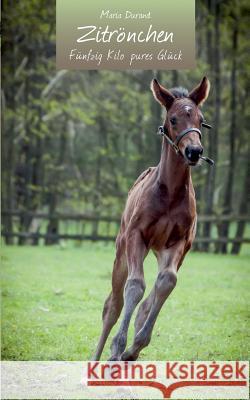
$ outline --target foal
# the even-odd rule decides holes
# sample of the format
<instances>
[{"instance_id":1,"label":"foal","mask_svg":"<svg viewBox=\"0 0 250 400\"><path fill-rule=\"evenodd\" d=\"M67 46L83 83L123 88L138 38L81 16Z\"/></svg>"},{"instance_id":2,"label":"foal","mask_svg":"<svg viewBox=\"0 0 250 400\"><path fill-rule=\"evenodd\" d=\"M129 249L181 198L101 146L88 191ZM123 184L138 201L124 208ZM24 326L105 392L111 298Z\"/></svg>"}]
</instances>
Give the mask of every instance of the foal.
<instances>
[{"instance_id":1,"label":"foal","mask_svg":"<svg viewBox=\"0 0 250 400\"><path fill-rule=\"evenodd\" d=\"M159 84L155 78L152 82L151 87L155 99L168 111L161 131L164 135L161 156L158 166L149 169L141 174L133 186L129 193L125 210L122 217L120 230L116 242L116 254L112 277L112 290L104 305L103 314L103 330L94 356L94 360L99 360L108 336L112 328L117 321L124 304L124 313L119 330L112 342L110 360L136 360L141 350L149 344L156 319L164 303L176 285L177 277L177 272L194 239L196 228L196 208L195 195L191 177L190 166L196 165L200 159L209 160L202 156L201 134L200 129L203 122L203 117L198 107L205 101L209 93L210 83L205 76L198 86L189 93L183 88L168 90ZM157 278L150 294L139 307L135 321L135 334L132 346L126 352L127 336L130 320L136 307L143 297L145 289L143 262L149 251L153 250L158 262L159 270Z\"/></svg>"}]
</instances>

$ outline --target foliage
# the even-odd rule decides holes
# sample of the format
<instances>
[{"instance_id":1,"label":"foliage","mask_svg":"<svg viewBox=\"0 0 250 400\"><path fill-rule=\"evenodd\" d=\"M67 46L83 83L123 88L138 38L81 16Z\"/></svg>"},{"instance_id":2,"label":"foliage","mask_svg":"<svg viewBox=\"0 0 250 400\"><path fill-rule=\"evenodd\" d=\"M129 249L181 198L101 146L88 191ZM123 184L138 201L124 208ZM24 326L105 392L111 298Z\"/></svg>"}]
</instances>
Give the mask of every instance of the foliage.
<instances>
[{"instance_id":1,"label":"foliage","mask_svg":"<svg viewBox=\"0 0 250 400\"><path fill-rule=\"evenodd\" d=\"M3 106L3 208L35 210L92 212L117 215L122 211L128 189L139 174L150 165L154 165L159 161L161 144L155 133L162 120L160 107L154 102L149 87L151 79L155 75L168 87L180 84L190 89L206 74L210 79L212 89L210 99L204 108L206 119L215 125L210 139L204 138L205 147L210 156L216 158L216 166L213 170L204 165L193 172L199 212L239 212L241 198L237 193L244 193L244 180L247 156L247 113L249 106L247 83L249 72L247 68L246 10L248 6L246 1L237 2L233 0L226 2L215 0L197 2L197 69L189 71L55 71L55 3L41 0L28 1L4 0L3 5L3 88L2 92ZM231 77L234 69L236 73L236 113L234 147L235 168L232 177L228 169L232 159L230 132L232 109ZM234 182L231 197L234 201L231 210L225 211L226 180ZM237 48L232 47L233 33L237 24L238 35ZM28 231L33 222L25 219L19 229ZM10 231L12 223L11 219L3 219L5 230ZM215 29L216 25L220 32L217 38ZM233 64L234 57L238 62Z\"/></svg>"}]
</instances>

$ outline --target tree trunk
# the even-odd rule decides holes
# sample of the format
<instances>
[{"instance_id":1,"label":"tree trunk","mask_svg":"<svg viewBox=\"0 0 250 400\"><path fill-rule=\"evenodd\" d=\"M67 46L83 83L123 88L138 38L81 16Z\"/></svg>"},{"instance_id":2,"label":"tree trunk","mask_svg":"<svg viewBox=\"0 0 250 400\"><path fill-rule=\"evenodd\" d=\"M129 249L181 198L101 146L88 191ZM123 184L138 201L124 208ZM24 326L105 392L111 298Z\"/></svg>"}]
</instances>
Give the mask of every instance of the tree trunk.
<instances>
[{"instance_id":1,"label":"tree trunk","mask_svg":"<svg viewBox=\"0 0 250 400\"><path fill-rule=\"evenodd\" d=\"M173 70L172 73L172 85L173 87L177 87L179 84L179 75L177 70Z\"/></svg>"},{"instance_id":2,"label":"tree trunk","mask_svg":"<svg viewBox=\"0 0 250 400\"><path fill-rule=\"evenodd\" d=\"M59 240L58 237L59 226L59 222L57 217L52 217L52 215L54 216L56 211L57 201L57 195L54 191L54 193L50 193L49 200L49 213L50 217L48 225L46 234L49 235L53 235L52 237L50 236L45 238L45 245L48 245L57 244Z\"/></svg>"},{"instance_id":3,"label":"tree trunk","mask_svg":"<svg viewBox=\"0 0 250 400\"><path fill-rule=\"evenodd\" d=\"M245 179L244 177L241 199L239 209L239 214L241 215L245 215L248 213L249 207L249 199L250 177L250 160L249 156L248 156L246 164ZM243 238L246 223L244 222L246 221L239 221L237 227L236 231L235 238ZM233 243L231 254L239 254L241 247L241 243Z\"/></svg>"},{"instance_id":4,"label":"tree trunk","mask_svg":"<svg viewBox=\"0 0 250 400\"><path fill-rule=\"evenodd\" d=\"M32 142L30 139L30 143L26 144L23 148L25 160L24 165L25 166L24 171L24 181L23 185L24 189L23 193L24 193L22 205L23 213L20 219L20 225L19 232L28 232L30 224L32 220L32 216L28 216L26 212L32 210L32 190L30 186L32 182L32 161L33 155ZM26 238L20 236L18 243L20 245L26 244Z\"/></svg>"},{"instance_id":5,"label":"tree trunk","mask_svg":"<svg viewBox=\"0 0 250 400\"><path fill-rule=\"evenodd\" d=\"M3 210L11 209L10 210L14 209L14 204L13 181L13 171L14 157L13 136L14 126L12 126L9 133L4 132L2 138L2 169L3 173L2 178L3 176L2 199L2 206ZM4 215L2 221L4 231L8 233L13 233L13 223L11 214L8 215ZM6 236L5 243L9 245L13 244L13 238L10 236Z\"/></svg>"},{"instance_id":6,"label":"tree trunk","mask_svg":"<svg viewBox=\"0 0 250 400\"><path fill-rule=\"evenodd\" d=\"M208 12L207 19L206 40L207 60L207 63L210 65L211 71L212 69L214 57L213 50L213 31L214 27L212 25L212 18L214 18L213 13L214 13L212 1L214 0L207 0L207 8Z\"/></svg>"},{"instance_id":7,"label":"tree trunk","mask_svg":"<svg viewBox=\"0 0 250 400\"><path fill-rule=\"evenodd\" d=\"M26 77L25 86L25 109L24 121L25 131L25 138L22 145L21 152L23 155L22 168L22 175L21 177L23 181L22 185L24 190L23 191L23 196L20 197L20 205L23 213L20 219L20 223L19 232L28 232L32 217L28 216L26 212L32 210L32 191L31 187L32 181L32 172L33 166L32 162L33 156L33 142L31 132L31 128L28 111L30 106L29 101L30 86L29 77ZM20 237L18 241L18 245L22 245L26 243L26 238Z\"/></svg>"},{"instance_id":8,"label":"tree trunk","mask_svg":"<svg viewBox=\"0 0 250 400\"><path fill-rule=\"evenodd\" d=\"M101 176L102 156L98 154L98 158L96 163L95 180L95 188L93 196L93 211L96 217L100 214L100 195L101 187L100 189L101 177ZM95 239L98 235L99 221L95 220L92 224L92 235Z\"/></svg>"},{"instance_id":9,"label":"tree trunk","mask_svg":"<svg viewBox=\"0 0 250 400\"><path fill-rule=\"evenodd\" d=\"M213 158L216 164L212 167L208 166L208 171L206 179L205 192L206 203L205 206L205 214L210 216L213 212L213 199L215 187L216 173L216 169L218 146L218 135L220 120L221 92L221 82L220 59L220 4L218 0L215 0L214 7L215 16L214 17L214 33L215 37L214 46L214 91L215 95L214 102L214 110L215 114L213 126L214 126L213 132L209 136L209 153ZM211 237L211 223L209 222L204 223L203 234L204 237ZM209 243L204 243L203 248L204 252L209 250ZM210 50L210 46L209 45L208 57Z\"/></svg>"},{"instance_id":10,"label":"tree trunk","mask_svg":"<svg viewBox=\"0 0 250 400\"><path fill-rule=\"evenodd\" d=\"M95 168L95 189L94 189L92 201L94 215L98 217L100 213L100 209L101 203L100 205L101 193L102 190L101 185L101 173L103 161L103 157L98 149L103 146L107 147L108 140L107 135L107 127L105 121L105 119L101 116L99 116L98 121L99 131L98 140L99 142L97 146L98 150L98 151ZM98 220L92 222L92 235L94 238L98 236L99 222Z\"/></svg>"},{"instance_id":11,"label":"tree trunk","mask_svg":"<svg viewBox=\"0 0 250 400\"><path fill-rule=\"evenodd\" d=\"M232 59L231 82L231 113L230 142L229 166L224 198L223 207L223 215L229 215L232 211L233 190L234 182L235 160L235 143L236 139L237 119L237 61L238 39L238 21L235 17L234 22L232 36ZM220 236L227 238L229 233L230 223L227 221L221 224L220 231ZM221 253L227 253L227 243L222 243L220 249Z\"/></svg>"},{"instance_id":12,"label":"tree trunk","mask_svg":"<svg viewBox=\"0 0 250 400\"><path fill-rule=\"evenodd\" d=\"M53 237L49 237L45 239L45 244L50 245L58 243L59 221L57 217L51 217L55 215L58 202L58 197L59 197L57 185L57 181L59 178L57 171L55 171L52 177L50 193L49 198L49 212L50 218L49 222L47 226L47 235L53 235ZM66 151L67 145L67 132L62 132L60 139L60 145L59 156L57 166L62 166L64 162L65 158Z\"/></svg>"},{"instance_id":13,"label":"tree trunk","mask_svg":"<svg viewBox=\"0 0 250 400\"><path fill-rule=\"evenodd\" d=\"M2 115L1 119L2 123L2 130L3 134L1 140L1 151L2 157L1 161L2 169L2 209L14 209L14 183L13 174L15 166L15 149L13 145L15 134L15 117L13 117L8 127L5 124L5 100L7 104L7 107L11 109L14 115L16 115L16 97L15 99L16 89L15 80L14 80L10 91L5 79L2 79L3 94L2 97ZM14 28L3 22L2 31L2 71L8 66L8 72L10 76L14 77L17 66L17 36ZM2 222L4 230L8 233L13 233L13 224L12 215L7 216L4 216ZM5 243L10 245L13 244L13 237L6 237ZM2 5L3 15L3 20L5 16L7 5ZM13 9L14 5L12 0L9 3L10 10ZM6 38L10 38L9 44L6 46Z\"/></svg>"}]
</instances>

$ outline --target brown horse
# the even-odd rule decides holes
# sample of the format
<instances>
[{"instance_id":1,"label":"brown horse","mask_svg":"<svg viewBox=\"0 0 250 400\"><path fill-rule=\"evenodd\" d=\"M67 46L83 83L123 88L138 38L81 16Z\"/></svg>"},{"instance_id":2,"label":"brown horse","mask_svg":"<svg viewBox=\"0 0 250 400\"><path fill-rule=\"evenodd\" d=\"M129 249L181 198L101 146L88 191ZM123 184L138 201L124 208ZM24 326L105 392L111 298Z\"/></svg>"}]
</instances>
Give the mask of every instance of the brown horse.
<instances>
[{"instance_id":1,"label":"brown horse","mask_svg":"<svg viewBox=\"0 0 250 400\"><path fill-rule=\"evenodd\" d=\"M198 164L201 158L211 163L212 161L202 156L201 133L200 129L202 124L206 125L199 107L206 99L209 93L210 83L205 76L198 86L188 93L186 89L180 88L168 90L159 84L155 78L152 82L151 87L155 99L168 111L162 129L163 139L161 157L158 166L149 169L142 173L134 184L129 193L125 210L122 217L120 230L116 242L116 257L114 263L112 279L112 290L104 305L103 314L103 330L94 356L94 360L99 360L108 336L112 328L117 321L124 304L124 313L119 330L112 342L110 360L136 360L141 350L149 344L156 319L164 303L176 285L178 271L186 254L190 248L194 238L196 229L196 201L191 176L190 166ZM136 307L143 297L145 289L143 262L149 251L153 251L158 261L159 269L157 278L150 294L139 307L135 321L135 334L132 346L126 352L127 336L130 320Z\"/></svg>"}]
</instances>

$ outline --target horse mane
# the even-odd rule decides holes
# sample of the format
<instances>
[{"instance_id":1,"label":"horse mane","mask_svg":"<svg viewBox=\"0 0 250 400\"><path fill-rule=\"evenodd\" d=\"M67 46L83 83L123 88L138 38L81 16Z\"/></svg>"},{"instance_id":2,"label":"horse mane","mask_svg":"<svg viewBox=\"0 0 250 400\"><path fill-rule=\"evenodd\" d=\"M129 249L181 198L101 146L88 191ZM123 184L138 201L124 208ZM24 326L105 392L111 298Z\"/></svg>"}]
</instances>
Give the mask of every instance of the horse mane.
<instances>
[{"instance_id":1,"label":"horse mane","mask_svg":"<svg viewBox=\"0 0 250 400\"><path fill-rule=\"evenodd\" d=\"M170 91L175 98L181 98L186 97L184 98L188 97L188 93L189 94L187 89L182 87L177 87L170 89Z\"/></svg>"},{"instance_id":2,"label":"horse mane","mask_svg":"<svg viewBox=\"0 0 250 400\"><path fill-rule=\"evenodd\" d=\"M137 187L137 184L143 180L150 172L156 168L157 167L149 167L148 169L142 172L136 180L131 188L128 193L128 197L130 195L133 190L136 185Z\"/></svg>"}]
</instances>

